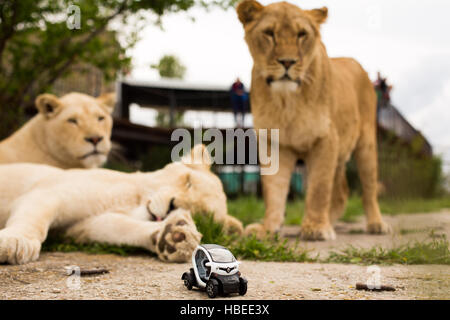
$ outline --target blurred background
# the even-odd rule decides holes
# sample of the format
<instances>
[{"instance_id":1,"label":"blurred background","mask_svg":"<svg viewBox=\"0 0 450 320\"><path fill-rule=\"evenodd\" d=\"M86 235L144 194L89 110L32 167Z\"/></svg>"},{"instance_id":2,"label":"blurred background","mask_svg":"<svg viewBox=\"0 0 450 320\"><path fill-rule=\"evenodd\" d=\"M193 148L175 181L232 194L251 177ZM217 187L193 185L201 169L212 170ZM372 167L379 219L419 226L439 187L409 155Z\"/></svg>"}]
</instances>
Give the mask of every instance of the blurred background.
<instances>
[{"instance_id":1,"label":"blurred background","mask_svg":"<svg viewBox=\"0 0 450 320\"><path fill-rule=\"evenodd\" d=\"M21 0L0 2L0 139L7 137L35 113L34 100L39 93L49 92L59 95L75 91L97 96L104 92L116 91L119 98L116 110L113 134L114 149L106 167L126 171L158 169L170 161L171 133L174 128L252 128L251 103L248 98L252 61L245 43L243 30L234 10L235 0L139 0L106 1L84 0L75 1ZM448 1L353 0L330 1L289 1L306 9L327 6L329 10L328 22L322 26L322 36L330 56L350 56L356 58L369 73L378 95L378 133L380 193L383 211L432 210L450 205L448 193L450 166L450 77L450 41L446 33L450 28L450 22L446 16L450 8ZM247 206L263 212L258 165L244 165L213 166L233 202L229 204L231 211ZM292 177L289 209L303 206L302 198L306 188L306 170L300 161ZM348 177L353 192L356 196L360 191L355 165L352 160L348 166ZM350 202L347 217L362 209L355 196ZM262 0L263 5L272 2Z\"/></svg>"}]
</instances>

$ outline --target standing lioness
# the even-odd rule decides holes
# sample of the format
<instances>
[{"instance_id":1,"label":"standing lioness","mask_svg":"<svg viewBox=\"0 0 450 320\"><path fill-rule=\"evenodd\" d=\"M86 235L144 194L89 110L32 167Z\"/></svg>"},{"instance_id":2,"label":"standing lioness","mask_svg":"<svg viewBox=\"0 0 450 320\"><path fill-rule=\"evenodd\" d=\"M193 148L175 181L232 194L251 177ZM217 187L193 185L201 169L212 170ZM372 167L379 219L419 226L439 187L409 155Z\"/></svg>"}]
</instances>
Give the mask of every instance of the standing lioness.
<instances>
[{"instance_id":1,"label":"standing lioness","mask_svg":"<svg viewBox=\"0 0 450 320\"><path fill-rule=\"evenodd\" d=\"M389 228L382 220L377 200L376 95L367 74L355 60L347 58L329 59L318 28L327 19L327 8L303 10L294 5L284 2L264 6L254 0L244 0L237 7L238 16L245 29L245 38L254 61L251 91L252 112L256 129L279 128L279 169L276 174L263 176L262 181L266 212L263 224L248 225L247 232L255 232L261 236L267 231L276 232L282 225L291 174L298 158L304 159L308 174L305 215L302 225L301 234L304 239L317 240L335 239L335 234L332 224L344 211L349 191L346 180L345 166L354 151L363 190L363 199L369 233L385 233Z\"/></svg>"}]
</instances>

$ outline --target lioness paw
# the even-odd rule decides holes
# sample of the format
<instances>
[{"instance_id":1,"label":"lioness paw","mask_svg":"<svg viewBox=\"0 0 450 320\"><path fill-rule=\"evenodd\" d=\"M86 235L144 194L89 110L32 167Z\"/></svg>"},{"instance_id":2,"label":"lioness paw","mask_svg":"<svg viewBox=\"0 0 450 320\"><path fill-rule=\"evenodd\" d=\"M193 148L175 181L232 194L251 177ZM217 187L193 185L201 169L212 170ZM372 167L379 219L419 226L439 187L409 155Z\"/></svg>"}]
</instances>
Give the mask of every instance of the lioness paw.
<instances>
[{"instance_id":1,"label":"lioness paw","mask_svg":"<svg viewBox=\"0 0 450 320\"><path fill-rule=\"evenodd\" d=\"M235 233L239 235L243 234L244 230L242 222L237 219L236 218L231 216L227 216L227 217L224 224L225 228L225 230L229 233Z\"/></svg>"},{"instance_id":2,"label":"lioness paw","mask_svg":"<svg viewBox=\"0 0 450 320\"><path fill-rule=\"evenodd\" d=\"M163 188L159 192L152 195L148 200L147 205L147 209L151 216L153 221L160 221L165 219L170 209L172 198L173 200L173 193L167 188Z\"/></svg>"},{"instance_id":3,"label":"lioness paw","mask_svg":"<svg viewBox=\"0 0 450 320\"><path fill-rule=\"evenodd\" d=\"M189 211L178 209L174 211L164 220L162 229L157 235L153 237L154 244L159 258L164 261L173 262L184 262L189 260L193 251L200 242L201 238L201 234L197 230L194 222Z\"/></svg>"},{"instance_id":4,"label":"lioness paw","mask_svg":"<svg viewBox=\"0 0 450 320\"><path fill-rule=\"evenodd\" d=\"M306 240L317 241L332 240L336 239L336 235L334 230L331 224L324 224L320 225L309 223L305 221L301 227L300 235L301 239Z\"/></svg>"},{"instance_id":5,"label":"lioness paw","mask_svg":"<svg viewBox=\"0 0 450 320\"><path fill-rule=\"evenodd\" d=\"M251 235L255 235L258 239L261 239L267 236L268 235L268 231L266 230L262 224L258 223L254 223L249 225L245 228L244 234L247 236Z\"/></svg>"},{"instance_id":6,"label":"lioness paw","mask_svg":"<svg viewBox=\"0 0 450 320\"><path fill-rule=\"evenodd\" d=\"M13 233L5 229L0 231L0 263L19 264L23 264L28 262L37 260L38 259L41 246L40 242L37 240L31 240L25 237Z\"/></svg>"},{"instance_id":7,"label":"lioness paw","mask_svg":"<svg viewBox=\"0 0 450 320\"><path fill-rule=\"evenodd\" d=\"M387 234L391 232L391 228L388 224L383 221L379 221L381 222L369 223L367 225L367 232L371 234Z\"/></svg>"}]
</instances>

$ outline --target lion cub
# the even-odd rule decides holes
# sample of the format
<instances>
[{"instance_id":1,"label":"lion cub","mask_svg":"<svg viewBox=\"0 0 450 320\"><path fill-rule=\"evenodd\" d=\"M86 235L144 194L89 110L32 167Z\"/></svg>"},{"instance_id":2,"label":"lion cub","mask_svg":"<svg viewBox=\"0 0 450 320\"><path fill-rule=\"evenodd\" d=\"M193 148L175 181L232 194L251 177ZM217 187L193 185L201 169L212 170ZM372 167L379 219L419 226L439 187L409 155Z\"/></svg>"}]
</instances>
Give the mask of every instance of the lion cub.
<instances>
[{"instance_id":1,"label":"lion cub","mask_svg":"<svg viewBox=\"0 0 450 320\"><path fill-rule=\"evenodd\" d=\"M115 102L115 94L109 93L96 98L80 93L71 93L59 98L51 94L42 94L37 97L35 103L39 113L29 121L20 129L8 138L0 142L0 164L23 162L45 164L65 169L72 168L92 168L102 166L106 160L111 148L111 143L110 139L113 121L111 116Z\"/></svg>"},{"instance_id":2,"label":"lion cub","mask_svg":"<svg viewBox=\"0 0 450 320\"><path fill-rule=\"evenodd\" d=\"M161 260L179 262L188 260L192 252L199 243L201 236L196 229L190 213L209 212L213 214L216 221L223 223L227 230L243 231L242 223L227 214L226 198L220 179L211 172L208 163L190 164L185 157L182 161L169 164L162 169L154 172L129 174L103 169L79 169L63 170L45 165L27 164L0 165L0 263L20 264L38 259L42 241L46 239L49 229L56 229L79 242L98 242L122 245L139 246L157 254ZM203 144L192 148L191 155L206 152Z\"/></svg>"}]
</instances>

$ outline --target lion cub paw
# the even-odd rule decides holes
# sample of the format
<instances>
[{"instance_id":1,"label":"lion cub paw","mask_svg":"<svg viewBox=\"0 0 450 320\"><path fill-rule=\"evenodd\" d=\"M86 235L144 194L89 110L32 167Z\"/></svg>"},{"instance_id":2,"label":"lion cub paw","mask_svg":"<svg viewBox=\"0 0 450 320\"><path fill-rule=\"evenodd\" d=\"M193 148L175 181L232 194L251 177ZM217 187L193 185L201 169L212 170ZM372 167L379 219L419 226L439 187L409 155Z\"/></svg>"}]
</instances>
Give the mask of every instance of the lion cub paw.
<instances>
[{"instance_id":1,"label":"lion cub paw","mask_svg":"<svg viewBox=\"0 0 450 320\"><path fill-rule=\"evenodd\" d=\"M27 238L4 229L0 231L0 263L19 264L23 264L28 262L37 260L38 259L41 246L40 242L37 240L31 240Z\"/></svg>"},{"instance_id":2,"label":"lion cub paw","mask_svg":"<svg viewBox=\"0 0 450 320\"><path fill-rule=\"evenodd\" d=\"M304 240L315 241L319 241L332 240L336 239L336 235L332 225L328 224L320 225L315 225L307 223L303 223L301 227L300 236L300 238Z\"/></svg>"},{"instance_id":3,"label":"lion cub paw","mask_svg":"<svg viewBox=\"0 0 450 320\"><path fill-rule=\"evenodd\" d=\"M367 226L367 232L371 234L387 234L391 232L391 228L388 224L383 221L379 221L381 222L368 223Z\"/></svg>"},{"instance_id":4,"label":"lion cub paw","mask_svg":"<svg viewBox=\"0 0 450 320\"><path fill-rule=\"evenodd\" d=\"M162 228L152 240L155 246L156 252L161 260L171 262L184 262L189 260L193 251L200 242L202 236L197 230L194 222L189 211L178 209L171 213L162 223L163 224Z\"/></svg>"}]
</instances>

